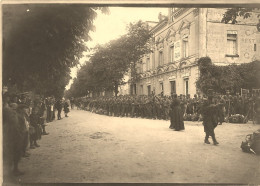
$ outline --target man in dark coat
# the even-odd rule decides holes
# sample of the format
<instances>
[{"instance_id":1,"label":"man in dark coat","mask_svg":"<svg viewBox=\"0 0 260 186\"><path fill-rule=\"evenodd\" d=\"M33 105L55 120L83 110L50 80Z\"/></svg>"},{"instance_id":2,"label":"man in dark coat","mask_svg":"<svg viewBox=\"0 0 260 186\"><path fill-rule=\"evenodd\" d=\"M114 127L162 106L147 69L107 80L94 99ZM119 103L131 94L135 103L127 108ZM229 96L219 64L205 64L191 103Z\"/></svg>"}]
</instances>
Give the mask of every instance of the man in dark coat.
<instances>
[{"instance_id":1,"label":"man in dark coat","mask_svg":"<svg viewBox=\"0 0 260 186\"><path fill-rule=\"evenodd\" d=\"M209 96L208 100L204 100L201 110L201 111L203 118L204 131L206 134L204 142L207 144L211 144L210 143L208 139L210 135L211 136L213 141L214 146L215 145L219 144L216 139L215 135L214 130L218 124L217 106L214 104L212 104L212 98L213 97Z\"/></svg>"},{"instance_id":2,"label":"man in dark coat","mask_svg":"<svg viewBox=\"0 0 260 186\"><path fill-rule=\"evenodd\" d=\"M18 120L22 130L23 138L22 143L23 141L22 156L24 157L28 157L29 155L30 154L26 152L29 141L29 121L30 123L29 114L29 110L28 106L24 104L20 104L19 106L18 104L17 111L16 109L18 116Z\"/></svg>"},{"instance_id":3,"label":"man in dark coat","mask_svg":"<svg viewBox=\"0 0 260 186\"><path fill-rule=\"evenodd\" d=\"M30 148L33 149L36 147L40 147L37 142L37 140L41 139L41 131L42 131L40 123L41 122L40 119L39 111L39 107L35 106L32 110L32 114L30 116L30 131L29 129L30 133Z\"/></svg>"},{"instance_id":4,"label":"man in dark coat","mask_svg":"<svg viewBox=\"0 0 260 186\"><path fill-rule=\"evenodd\" d=\"M62 119L61 117L62 105L62 101L60 99L56 102L55 106L58 112L57 116L58 120Z\"/></svg>"},{"instance_id":5,"label":"man in dark coat","mask_svg":"<svg viewBox=\"0 0 260 186\"><path fill-rule=\"evenodd\" d=\"M23 151L24 144L23 143L24 138L23 127L19 121L19 119L18 115L16 111L17 107L17 103L11 103L9 108L8 104L6 104L3 108L3 165L4 169L3 170L4 180L10 176L11 176L11 173L16 176L24 174L18 168L18 164L22 155ZM12 166L13 168L13 173L12 170Z\"/></svg>"}]
</instances>

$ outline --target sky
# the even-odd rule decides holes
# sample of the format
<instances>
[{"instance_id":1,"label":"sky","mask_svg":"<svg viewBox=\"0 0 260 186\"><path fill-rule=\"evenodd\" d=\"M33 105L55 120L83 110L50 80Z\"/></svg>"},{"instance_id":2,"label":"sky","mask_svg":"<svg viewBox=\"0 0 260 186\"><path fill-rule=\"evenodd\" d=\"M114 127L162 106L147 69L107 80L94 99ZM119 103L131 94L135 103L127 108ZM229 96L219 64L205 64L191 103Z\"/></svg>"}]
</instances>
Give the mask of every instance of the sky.
<instances>
[{"instance_id":1,"label":"sky","mask_svg":"<svg viewBox=\"0 0 260 186\"><path fill-rule=\"evenodd\" d=\"M125 34L127 30L127 25L132 22L136 22L140 20L145 21L153 21L158 22L158 16L160 12L164 15L168 15L168 8L159 8L139 7L141 8L135 7L136 8L128 7L109 7L110 14L103 14L99 11L97 12L98 14L95 20L94 19L94 24L96 28L96 32L91 32L90 35L93 40L86 43L89 48L96 46L98 44L103 44L107 43L111 40L116 39ZM71 71L71 77L75 79L77 72L77 68L73 68ZM87 59L83 57L80 61L81 65ZM66 89L69 89L72 83L72 79L68 85L67 85Z\"/></svg>"}]
</instances>

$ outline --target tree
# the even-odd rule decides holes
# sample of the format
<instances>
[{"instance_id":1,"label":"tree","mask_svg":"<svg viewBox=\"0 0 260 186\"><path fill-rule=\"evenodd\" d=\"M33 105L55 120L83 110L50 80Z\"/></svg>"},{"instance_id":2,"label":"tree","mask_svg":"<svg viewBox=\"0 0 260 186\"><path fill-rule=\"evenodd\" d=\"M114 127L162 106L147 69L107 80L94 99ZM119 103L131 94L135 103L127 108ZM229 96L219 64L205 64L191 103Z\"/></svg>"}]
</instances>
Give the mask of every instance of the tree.
<instances>
[{"instance_id":1,"label":"tree","mask_svg":"<svg viewBox=\"0 0 260 186\"><path fill-rule=\"evenodd\" d=\"M127 34L122 36L115 40L110 41L110 42L103 46L97 46L94 48L93 55L90 57L89 62L86 63L87 67L82 67L82 70L80 70L77 79L81 78L86 80L87 83L79 80L75 82L75 86L78 82L80 86L85 88L87 92L88 91L96 91L113 90L117 96L118 90L118 86L125 83L123 79L125 73L131 69L132 75L131 80L136 80L137 74L133 72L136 72L135 63L139 61L142 56L146 53L151 52L149 42L151 35L145 23L141 21L129 25Z\"/></svg>"},{"instance_id":2,"label":"tree","mask_svg":"<svg viewBox=\"0 0 260 186\"><path fill-rule=\"evenodd\" d=\"M223 17L221 21L222 22L226 23L226 24L230 22L233 24L235 24L237 23L237 19L240 17L243 17L241 18L246 19L252 16L254 11L256 13L258 18L260 18L260 14L258 10L258 12L255 11L256 8L229 8L231 9L227 9L227 10L223 15ZM258 31L260 31L260 19L259 20L259 24L258 22L257 27Z\"/></svg>"},{"instance_id":3,"label":"tree","mask_svg":"<svg viewBox=\"0 0 260 186\"><path fill-rule=\"evenodd\" d=\"M3 84L9 86L16 85L20 91L32 90L43 95L51 95L62 96L65 88L70 78L70 68L75 66L79 63L78 61L82 56L82 52L88 49L85 43L90 40L89 33L95 29L93 22L96 16L96 10L107 11L104 8L90 7L86 5L52 4L28 4L26 5L3 5L3 38L4 42L3 53Z\"/></svg>"},{"instance_id":4,"label":"tree","mask_svg":"<svg viewBox=\"0 0 260 186\"><path fill-rule=\"evenodd\" d=\"M237 22L237 18L239 17L243 17L245 19L249 18L252 14L253 8L231 8L227 10L223 16L221 23L222 22L227 23L231 22L232 24L236 24Z\"/></svg>"},{"instance_id":5,"label":"tree","mask_svg":"<svg viewBox=\"0 0 260 186\"><path fill-rule=\"evenodd\" d=\"M197 88L201 90L205 95L209 89L213 89L217 93L225 94L228 90L232 93L240 92L241 87L242 88L250 89L255 88L260 88L260 65L259 61L256 61L239 65L217 66L212 63L210 57L203 57L198 60L198 63L200 72L200 76L196 83Z\"/></svg>"}]
</instances>

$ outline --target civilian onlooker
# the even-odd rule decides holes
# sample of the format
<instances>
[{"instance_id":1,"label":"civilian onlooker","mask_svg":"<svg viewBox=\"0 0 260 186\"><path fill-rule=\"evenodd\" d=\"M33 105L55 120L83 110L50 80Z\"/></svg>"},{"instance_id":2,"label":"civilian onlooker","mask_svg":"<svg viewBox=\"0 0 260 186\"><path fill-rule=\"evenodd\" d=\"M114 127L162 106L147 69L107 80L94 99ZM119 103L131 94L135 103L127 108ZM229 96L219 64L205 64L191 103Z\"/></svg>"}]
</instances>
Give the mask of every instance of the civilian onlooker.
<instances>
[{"instance_id":1,"label":"civilian onlooker","mask_svg":"<svg viewBox=\"0 0 260 186\"><path fill-rule=\"evenodd\" d=\"M41 130L40 120L39 109L37 106L33 108L32 113L30 116L30 130L31 128L30 133L30 148L33 149L36 147L40 147L37 142L37 140L41 139L41 132L42 128Z\"/></svg>"},{"instance_id":2,"label":"civilian onlooker","mask_svg":"<svg viewBox=\"0 0 260 186\"><path fill-rule=\"evenodd\" d=\"M60 99L56 102L55 106L58 112L57 117L58 120L62 119L61 117L62 105L62 101Z\"/></svg>"},{"instance_id":3,"label":"civilian onlooker","mask_svg":"<svg viewBox=\"0 0 260 186\"><path fill-rule=\"evenodd\" d=\"M29 110L28 106L24 104L19 104L17 108L18 118L21 129L21 130L23 137L22 144L23 142L22 152L22 156L24 157L28 157L30 155L27 151L27 147L29 142L29 121L30 123L29 116Z\"/></svg>"},{"instance_id":4,"label":"civilian onlooker","mask_svg":"<svg viewBox=\"0 0 260 186\"><path fill-rule=\"evenodd\" d=\"M64 105L64 109L65 117L68 117L69 109L69 105L67 101L65 101Z\"/></svg>"},{"instance_id":5,"label":"civilian onlooker","mask_svg":"<svg viewBox=\"0 0 260 186\"><path fill-rule=\"evenodd\" d=\"M41 101L40 112L40 116L41 120L40 123L42 127L42 135L47 135L50 133L47 133L45 129L46 125L47 112L46 103L46 99Z\"/></svg>"}]
</instances>

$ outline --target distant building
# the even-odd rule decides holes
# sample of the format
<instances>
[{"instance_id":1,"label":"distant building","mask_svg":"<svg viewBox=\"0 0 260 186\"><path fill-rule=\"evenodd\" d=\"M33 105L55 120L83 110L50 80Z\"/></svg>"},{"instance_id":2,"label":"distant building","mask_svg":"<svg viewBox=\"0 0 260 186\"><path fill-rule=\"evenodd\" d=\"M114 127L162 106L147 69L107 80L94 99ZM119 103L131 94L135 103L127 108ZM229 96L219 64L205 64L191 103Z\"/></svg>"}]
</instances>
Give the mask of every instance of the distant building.
<instances>
[{"instance_id":1,"label":"distant building","mask_svg":"<svg viewBox=\"0 0 260 186\"><path fill-rule=\"evenodd\" d=\"M211 58L214 64L219 65L238 64L251 62L258 58L260 38L260 33L257 29L258 17L254 15L247 19L239 18L237 24L225 24L220 22L226 9L214 8L169 8L168 16L159 15L159 22L150 29L153 36L153 52L144 56L141 62L137 67L137 71L141 74L141 78L134 86L136 91L124 91L126 92L141 95L148 95L153 93L158 94L170 95L173 93L188 95L200 94L200 92L196 87L195 83L199 76L199 72L197 62L198 58L207 56Z\"/></svg>"}]
</instances>

